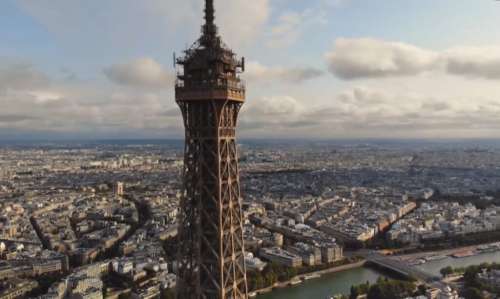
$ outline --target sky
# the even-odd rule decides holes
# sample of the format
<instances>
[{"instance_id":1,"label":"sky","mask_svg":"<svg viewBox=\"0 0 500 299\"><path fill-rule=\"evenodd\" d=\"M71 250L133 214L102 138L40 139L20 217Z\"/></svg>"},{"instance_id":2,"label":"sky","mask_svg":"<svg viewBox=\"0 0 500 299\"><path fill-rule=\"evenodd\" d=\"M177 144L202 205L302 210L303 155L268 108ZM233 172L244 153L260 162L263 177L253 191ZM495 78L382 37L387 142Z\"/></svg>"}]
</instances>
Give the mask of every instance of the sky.
<instances>
[{"instance_id":1,"label":"sky","mask_svg":"<svg viewBox=\"0 0 500 299\"><path fill-rule=\"evenodd\" d=\"M284 139L349 139L374 138L435 139L500 138L500 1L485 0L216 0L216 22L224 41L247 61L246 73L241 76L247 81L247 99L239 119L239 136L243 138ZM180 112L175 103L173 88L176 70L173 65L173 52L179 55L198 38L202 22L203 0L1 0L0 5L0 139L124 139L183 138L183 125Z\"/></svg>"}]
</instances>

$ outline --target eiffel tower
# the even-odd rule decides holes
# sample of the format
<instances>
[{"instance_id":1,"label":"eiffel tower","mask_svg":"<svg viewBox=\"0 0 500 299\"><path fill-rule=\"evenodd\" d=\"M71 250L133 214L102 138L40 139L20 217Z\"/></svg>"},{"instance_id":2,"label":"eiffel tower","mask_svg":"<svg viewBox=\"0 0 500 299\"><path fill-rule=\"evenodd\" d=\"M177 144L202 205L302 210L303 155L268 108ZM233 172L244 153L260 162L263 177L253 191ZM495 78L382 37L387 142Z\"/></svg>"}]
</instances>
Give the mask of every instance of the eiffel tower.
<instances>
[{"instance_id":1,"label":"eiffel tower","mask_svg":"<svg viewBox=\"0 0 500 299\"><path fill-rule=\"evenodd\" d=\"M175 59L180 68L176 84L176 101L182 111L185 129L184 179L179 218L177 286L176 296L180 299L248 299L248 292L244 256L243 217L241 200L236 135L238 113L245 100L245 86L238 74L244 71L244 58L240 59L221 41L215 21L214 0L205 0L205 23L202 28L202 35L192 47L185 51L183 57Z\"/></svg>"}]
</instances>

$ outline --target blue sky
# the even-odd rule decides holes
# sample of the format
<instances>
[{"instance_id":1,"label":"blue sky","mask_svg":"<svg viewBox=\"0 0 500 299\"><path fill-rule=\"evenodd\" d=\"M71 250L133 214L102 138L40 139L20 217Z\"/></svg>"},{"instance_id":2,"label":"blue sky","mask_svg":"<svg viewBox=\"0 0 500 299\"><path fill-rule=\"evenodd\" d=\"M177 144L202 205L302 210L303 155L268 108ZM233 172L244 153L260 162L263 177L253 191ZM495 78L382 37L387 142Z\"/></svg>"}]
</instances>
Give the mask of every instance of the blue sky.
<instances>
[{"instance_id":1,"label":"blue sky","mask_svg":"<svg viewBox=\"0 0 500 299\"><path fill-rule=\"evenodd\" d=\"M223 39L248 61L248 71L244 76L248 83L248 98L240 119L240 135L244 137L287 138L361 138L372 137L417 138L498 138L500 109L500 2L491 0L237 0L216 0L217 19ZM0 138L19 138L37 136L52 138L165 138L182 136L182 123L173 99L173 81L172 52L178 53L197 38L202 20L202 0L5 0L0 3L0 119Z\"/></svg>"}]
</instances>

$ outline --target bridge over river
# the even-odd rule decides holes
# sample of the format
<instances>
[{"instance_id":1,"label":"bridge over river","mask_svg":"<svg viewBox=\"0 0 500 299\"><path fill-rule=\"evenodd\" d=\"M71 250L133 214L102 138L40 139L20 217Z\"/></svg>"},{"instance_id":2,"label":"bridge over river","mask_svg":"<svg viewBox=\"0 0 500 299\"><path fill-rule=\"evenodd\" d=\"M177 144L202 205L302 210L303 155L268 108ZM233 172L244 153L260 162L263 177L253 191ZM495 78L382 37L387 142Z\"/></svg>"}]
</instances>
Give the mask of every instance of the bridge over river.
<instances>
[{"instance_id":1,"label":"bridge over river","mask_svg":"<svg viewBox=\"0 0 500 299\"><path fill-rule=\"evenodd\" d=\"M441 278L435 275L426 272L402 260L396 258L383 255L373 251L365 253L364 256L368 262L402 275L408 277L412 277L419 280L423 282L429 283L438 284Z\"/></svg>"}]
</instances>

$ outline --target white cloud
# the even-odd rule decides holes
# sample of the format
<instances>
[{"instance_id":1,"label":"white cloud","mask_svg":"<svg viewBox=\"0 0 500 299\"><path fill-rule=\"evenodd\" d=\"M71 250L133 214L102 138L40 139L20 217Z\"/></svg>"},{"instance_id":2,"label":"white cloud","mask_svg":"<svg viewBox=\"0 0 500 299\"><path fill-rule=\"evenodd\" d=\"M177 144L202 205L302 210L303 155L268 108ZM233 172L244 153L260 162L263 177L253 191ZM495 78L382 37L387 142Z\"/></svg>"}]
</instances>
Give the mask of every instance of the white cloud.
<instances>
[{"instance_id":1,"label":"white cloud","mask_svg":"<svg viewBox=\"0 0 500 299\"><path fill-rule=\"evenodd\" d=\"M127 86L150 88L172 88L174 80L174 75L165 71L162 65L150 58L141 58L128 63L114 65L104 69L105 75L114 83Z\"/></svg>"},{"instance_id":2,"label":"white cloud","mask_svg":"<svg viewBox=\"0 0 500 299\"><path fill-rule=\"evenodd\" d=\"M283 134L289 133L295 129L309 125L309 121L305 117L308 109L297 99L291 96L285 95L281 96L274 96L262 97L254 99L245 104L241 112L239 129L242 136L263 137L278 136L287 137Z\"/></svg>"},{"instance_id":3,"label":"white cloud","mask_svg":"<svg viewBox=\"0 0 500 299\"><path fill-rule=\"evenodd\" d=\"M319 77L323 75L323 71L314 68L308 67L293 67L289 68L281 67L269 67L262 64L258 62L248 62L246 68L245 78L251 81L273 84L278 81L295 84L299 83Z\"/></svg>"},{"instance_id":4,"label":"white cloud","mask_svg":"<svg viewBox=\"0 0 500 299\"><path fill-rule=\"evenodd\" d=\"M8 63L0 65L0 93L9 90L32 90L49 85L50 81L48 77L44 74L38 70L32 65L27 63Z\"/></svg>"},{"instance_id":5,"label":"white cloud","mask_svg":"<svg viewBox=\"0 0 500 299\"><path fill-rule=\"evenodd\" d=\"M276 48L290 46L298 40L302 33L302 27L307 17L302 13L292 12L287 12L280 16L277 23L270 30L269 37L267 45L272 48Z\"/></svg>"},{"instance_id":6,"label":"white cloud","mask_svg":"<svg viewBox=\"0 0 500 299\"><path fill-rule=\"evenodd\" d=\"M158 136L180 136L182 125L180 112L168 116L164 115L165 111L172 110L175 105L170 92L162 92L158 90L152 92L141 89L114 87L93 82L73 81L69 83L65 81L57 81L27 64L17 68L13 65L4 65L0 63L0 69L9 71L0 73L2 78L2 87L0 91L0 136L17 136L16 134L31 134L38 137L48 136L91 137L128 136L145 137ZM155 84L164 80L158 80L160 72L152 72L146 67L146 74L138 72L142 76L128 74L125 83L138 84L137 80L142 84Z\"/></svg>"},{"instance_id":7,"label":"white cloud","mask_svg":"<svg viewBox=\"0 0 500 299\"><path fill-rule=\"evenodd\" d=\"M433 68L438 60L438 55L432 52L407 44L395 42L387 42L370 38L350 39L340 38L335 41L334 49L326 54L326 58L331 72L343 79L348 79L410 75L415 75Z\"/></svg>"},{"instance_id":8,"label":"white cloud","mask_svg":"<svg viewBox=\"0 0 500 299\"><path fill-rule=\"evenodd\" d=\"M263 97L259 99L255 100L251 102L242 109L246 110L253 117L258 117L262 116L267 118L272 117L281 116L292 117L295 115L300 115L304 110L304 108L300 102L296 99L290 96L273 96L271 97Z\"/></svg>"},{"instance_id":9,"label":"white cloud","mask_svg":"<svg viewBox=\"0 0 500 299\"><path fill-rule=\"evenodd\" d=\"M443 55L447 63L447 71L451 74L490 79L500 79L500 47L457 47L444 52Z\"/></svg>"},{"instance_id":10,"label":"white cloud","mask_svg":"<svg viewBox=\"0 0 500 299\"><path fill-rule=\"evenodd\" d=\"M442 51L434 51L421 48L405 43L391 42L369 38L348 39L339 37L335 42L332 50L325 54L326 61L331 72L339 78L348 80L364 78L376 78L406 76L414 76L429 71L443 71L453 75L490 79L500 79L500 47L458 47Z\"/></svg>"},{"instance_id":11,"label":"white cloud","mask_svg":"<svg viewBox=\"0 0 500 299\"><path fill-rule=\"evenodd\" d=\"M308 29L315 28L317 31L316 25L324 25L328 23L327 14L327 9L337 5L324 1L326 2L321 2L317 5L299 12L293 11L286 11L277 17L277 20L269 29L267 40L267 46L271 48L283 48L291 46L299 40Z\"/></svg>"},{"instance_id":12,"label":"white cloud","mask_svg":"<svg viewBox=\"0 0 500 299\"><path fill-rule=\"evenodd\" d=\"M336 94L324 96L325 101L313 103L308 97L288 96L274 96L258 98L248 102L242 112L241 132L243 136L249 136L293 138L297 136L311 138L462 138L474 137L495 138L500 137L500 124L497 119L500 114L500 104L496 101L481 96L465 93L461 96L432 96L432 90L424 90L420 92L381 86L377 88L357 85L342 90Z\"/></svg>"},{"instance_id":13,"label":"white cloud","mask_svg":"<svg viewBox=\"0 0 500 299\"><path fill-rule=\"evenodd\" d=\"M500 91L489 90L491 97L480 96L486 83L473 81L462 88L473 91L475 86L478 91L463 93L461 89L457 90L457 95L435 95L429 82L420 86L418 82L414 82L415 88L411 90L395 88L404 85L394 81L381 85L371 81L369 86L354 85L332 94L328 90L323 91L324 95L311 95L311 97L322 97L324 101L314 102L310 97L284 93L252 98L245 103L240 115L239 135L243 137L305 137L312 138L415 137L499 137L500 127L498 120L500 105L494 98ZM172 91L147 91L143 89L112 87L95 83L73 82L71 84L53 81L52 85L38 86L34 90L30 84L21 84L15 89L6 89L0 96L0 132L25 132L51 134L55 136L90 137L94 138L115 136L146 137L182 136L183 124L178 107L174 103ZM438 76L436 84L444 84ZM456 83L457 79L447 84L465 85ZM429 81L435 81L433 76Z\"/></svg>"},{"instance_id":14,"label":"white cloud","mask_svg":"<svg viewBox=\"0 0 500 299\"><path fill-rule=\"evenodd\" d=\"M271 11L270 2L269 0L222 0L218 1L215 1L216 9L216 23L219 25L222 37L230 46L237 47L249 45L260 35L269 19Z\"/></svg>"}]
</instances>

